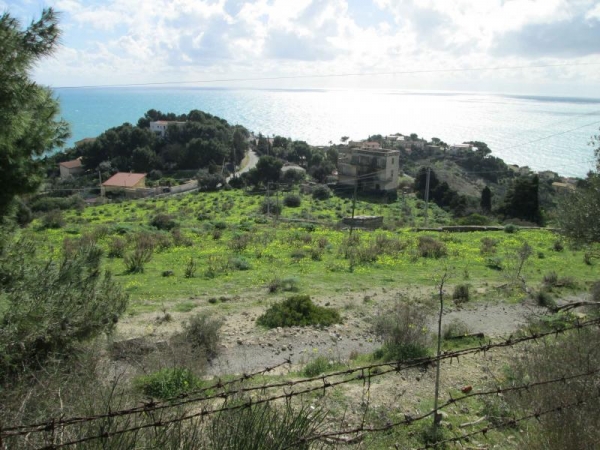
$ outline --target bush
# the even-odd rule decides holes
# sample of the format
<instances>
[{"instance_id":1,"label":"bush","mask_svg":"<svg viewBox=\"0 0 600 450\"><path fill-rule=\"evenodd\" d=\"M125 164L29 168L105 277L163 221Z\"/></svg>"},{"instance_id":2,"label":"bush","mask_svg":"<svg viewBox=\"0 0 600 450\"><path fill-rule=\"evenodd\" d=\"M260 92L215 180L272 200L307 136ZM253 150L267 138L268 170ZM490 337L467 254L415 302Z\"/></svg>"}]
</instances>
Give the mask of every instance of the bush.
<instances>
[{"instance_id":1,"label":"bush","mask_svg":"<svg viewBox=\"0 0 600 450\"><path fill-rule=\"evenodd\" d=\"M50 211L45 214L42 219L42 228L47 229L58 229L63 227L66 223L61 210L57 209Z\"/></svg>"},{"instance_id":2,"label":"bush","mask_svg":"<svg viewBox=\"0 0 600 450\"><path fill-rule=\"evenodd\" d=\"M243 271L250 270L251 266L249 262L245 259L240 257L236 257L238 258L233 258L229 260L229 264L232 269Z\"/></svg>"},{"instance_id":3,"label":"bush","mask_svg":"<svg viewBox=\"0 0 600 450\"><path fill-rule=\"evenodd\" d=\"M538 305L542 307L551 308L552 308L556 307L556 303L552 296L547 290L541 289L535 295L536 300Z\"/></svg>"},{"instance_id":4,"label":"bush","mask_svg":"<svg viewBox=\"0 0 600 450\"><path fill-rule=\"evenodd\" d=\"M561 252L564 250L564 246L561 240L556 240L553 244L553 250L557 252Z\"/></svg>"},{"instance_id":5,"label":"bush","mask_svg":"<svg viewBox=\"0 0 600 450\"><path fill-rule=\"evenodd\" d=\"M75 252L65 255L58 261L44 259L36 255L37 244L23 239L6 241L0 247L0 278L2 282L2 295L3 311L0 320L0 379L12 372L43 364L50 356L54 358L70 355L75 344L112 331L121 314L125 311L129 299L109 273L101 268L102 250L89 242L79 245Z\"/></svg>"},{"instance_id":6,"label":"bush","mask_svg":"<svg viewBox=\"0 0 600 450\"><path fill-rule=\"evenodd\" d=\"M193 257L190 257L187 264L185 269L184 276L186 278L194 278L197 270L197 266L195 261Z\"/></svg>"},{"instance_id":7,"label":"bush","mask_svg":"<svg viewBox=\"0 0 600 450\"><path fill-rule=\"evenodd\" d=\"M481 239L480 253L483 255L488 255L495 254L497 250L496 247L498 243L498 240L487 237L485 237Z\"/></svg>"},{"instance_id":8,"label":"bush","mask_svg":"<svg viewBox=\"0 0 600 450\"><path fill-rule=\"evenodd\" d=\"M272 214L277 215L281 214L282 208L282 206L274 199L266 199L262 202L261 207L261 212L264 214Z\"/></svg>"},{"instance_id":9,"label":"bush","mask_svg":"<svg viewBox=\"0 0 600 450\"><path fill-rule=\"evenodd\" d=\"M461 284L456 286L455 287L452 296L454 302L458 305L469 301L469 290L470 286L467 284Z\"/></svg>"},{"instance_id":10,"label":"bush","mask_svg":"<svg viewBox=\"0 0 600 450\"><path fill-rule=\"evenodd\" d=\"M150 225L160 230L168 231L174 228L178 225L171 215L165 214L157 214L150 220Z\"/></svg>"},{"instance_id":11,"label":"bush","mask_svg":"<svg viewBox=\"0 0 600 450\"><path fill-rule=\"evenodd\" d=\"M488 225L490 221L488 217L475 213L474 213L459 220L460 225L471 226L483 226Z\"/></svg>"},{"instance_id":12,"label":"bush","mask_svg":"<svg viewBox=\"0 0 600 450\"><path fill-rule=\"evenodd\" d=\"M444 324L442 333L444 340L465 336L472 332L468 325L462 321L458 319L454 319L453 321L448 324Z\"/></svg>"},{"instance_id":13,"label":"bush","mask_svg":"<svg viewBox=\"0 0 600 450\"><path fill-rule=\"evenodd\" d=\"M222 325L222 321L218 319L214 319L206 314L198 313L190 318L188 322L184 324L183 331L183 336L186 342L190 344L192 348L203 353L210 360L217 356L219 348L220 338L220 329Z\"/></svg>"},{"instance_id":14,"label":"bush","mask_svg":"<svg viewBox=\"0 0 600 450\"><path fill-rule=\"evenodd\" d=\"M436 259L447 255L447 249L444 243L437 240L430 236L419 236L418 241L418 248L417 248L419 256L423 257L436 258Z\"/></svg>"},{"instance_id":15,"label":"bush","mask_svg":"<svg viewBox=\"0 0 600 450\"><path fill-rule=\"evenodd\" d=\"M515 233L518 231L518 227L516 225L512 224L507 224L504 228L504 232L510 234Z\"/></svg>"},{"instance_id":16,"label":"bush","mask_svg":"<svg viewBox=\"0 0 600 450\"><path fill-rule=\"evenodd\" d=\"M170 399L195 389L201 384L201 380L193 374L190 370L183 368L176 367L174 368L166 368L152 374L138 377L134 381L134 386L146 396L156 398L163 400Z\"/></svg>"},{"instance_id":17,"label":"bush","mask_svg":"<svg viewBox=\"0 0 600 450\"><path fill-rule=\"evenodd\" d=\"M123 258L127 244L127 242L125 239L118 237L113 237L108 244L109 251L108 252L108 258Z\"/></svg>"},{"instance_id":18,"label":"bush","mask_svg":"<svg viewBox=\"0 0 600 450\"><path fill-rule=\"evenodd\" d=\"M428 316L423 308L411 304L398 302L393 309L386 311L375 319L374 326L374 331L384 342L383 347L379 350L375 352L375 358L387 361L400 361L423 357L429 353L430 336L427 328Z\"/></svg>"},{"instance_id":19,"label":"bush","mask_svg":"<svg viewBox=\"0 0 600 450\"><path fill-rule=\"evenodd\" d=\"M313 187L312 193L313 199L318 200L326 200L330 198L332 194L332 193L328 186L324 185L319 185L314 188Z\"/></svg>"},{"instance_id":20,"label":"bush","mask_svg":"<svg viewBox=\"0 0 600 450\"><path fill-rule=\"evenodd\" d=\"M341 318L338 312L332 308L321 307L314 304L308 295L296 295L282 302L277 303L273 305L262 315L257 320L257 324L269 328L316 325L327 326L341 322Z\"/></svg>"},{"instance_id":21,"label":"bush","mask_svg":"<svg viewBox=\"0 0 600 450\"><path fill-rule=\"evenodd\" d=\"M285 196L283 200L283 204L288 207L296 208L301 206L301 200L300 196L292 194Z\"/></svg>"},{"instance_id":22,"label":"bush","mask_svg":"<svg viewBox=\"0 0 600 450\"><path fill-rule=\"evenodd\" d=\"M268 284L268 289L270 293L275 293L280 291L289 292L296 292L299 290L298 283L298 279L294 277L287 277L282 279L278 278L272 279Z\"/></svg>"},{"instance_id":23,"label":"bush","mask_svg":"<svg viewBox=\"0 0 600 450\"><path fill-rule=\"evenodd\" d=\"M316 358L310 362L306 364L301 373L304 377L315 377L329 371L334 370L340 367L342 365L334 363L324 356L321 355Z\"/></svg>"},{"instance_id":24,"label":"bush","mask_svg":"<svg viewBox=\"0 0 600 450\"><path fill-rule=\"evenodd\" d=\"M552 271L550 272L544 276L543 281L546 286L553 287L557 285L558 281L558 276L556 272Z\"/></svg>"},{"instance_id":25,"label":"bush","mask_svg":"<svg viewBox=\"0 0 600 450\"><path fill-rule=\"evenodd\" d=\"M252 241L252 235L248 233L244 233L242 234L235 234L227 244L229 248L233 251L237 253L243 252Z\"/></svg>"},{"instance_id":26,"label":"bush","mask_svg":"<svg viewBox=\"0 0 600 450\"><path fill-rule=\"evenodd\" d=\"M590 290L591 298L592 301L596 302L600 302L600 281L596 281L598 282L593 283Z\"/></svg>"},{"instance_id":27,"label":"bush","mask_svg":"<svg viewBox=\"0 0 600 450\"><path fill-rule=\"evenodd\" d=\"M555 379L562 379L562 381L538 386L534 389L529 389L506 393L502 396L512 409L510 417L518 417L555 408L559 405L564 405L577 403L576 407L562 408L559 414L551 414L541 415L530 432L524 433L521 447L531 450L588 449L597 448L600 441L600 413L596 398L598 394L598 378L595 372L600 365L599 329L595 328L579 330L536 343L532 343L512 359L508 368L512 377L505 386L528 385ZM570 379L568 378L590 371L588 376L580 376Z\"/></svg>"},{"instance_id":28,"label":"bush","mask_svg":"<svg viewBox=\"0 0 600 450\"><path fill-rule=\"evenodd\" d=\"M491 269L501 271L504 269L503 260L502 258L496 257L491 257L493 258L488 258L486 262L486 266Z\"/></svg>"},{"instance_id":29,"label":"bush","mask_svg":"<svg viewBox=\"0 0 600 450\"><path fill-rule=\"evenodd\" d=\"M143 273L145 264L151 260L153 255L155 242L152 236L147 233L141 233L136 236L135 249L124 257L124 261L127 273Z\"/></svg>"}]
</instances>

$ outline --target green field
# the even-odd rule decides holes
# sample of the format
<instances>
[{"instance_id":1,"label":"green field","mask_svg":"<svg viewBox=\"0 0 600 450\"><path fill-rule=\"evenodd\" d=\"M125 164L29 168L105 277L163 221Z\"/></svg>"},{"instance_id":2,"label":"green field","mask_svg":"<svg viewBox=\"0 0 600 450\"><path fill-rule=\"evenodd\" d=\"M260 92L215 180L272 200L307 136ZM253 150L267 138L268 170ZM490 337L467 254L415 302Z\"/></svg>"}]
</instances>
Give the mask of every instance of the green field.
<instances>
[{"instance_id":1,"label":"green field","mask_svg":"<svg viewBox=\"0 0 600 450\"><path fill-rule=\"evenodd\" d=\"M351 214L352 199L333 197L325 201L316 201L304 194L300 208L283 207L280 219L268 218L259 211L264 195L250 195L233 190L214 193L196 193L163 199L139 200L88 207L80 211L65 211L65 225L58 229L44 229L39 218L23 233L38 242L42 253L58 255L64 247L75 246L80 239L92 239L104 247L106 264L131 296L130 312L153 310L163 305L185 310L181 302L202 297L238 295L250 290L265 290L272 280L291 278L301 291L314 296L350 291L366 290L373 287L432 286L442 270L450 269L453 275L452 283L493 284L505 282L516 274L517 250L527 242L534 251L525 264L522 274L528 283L539 284L545 274L554 271L560 277L572 277L581 288L596 277L595 268L584 263L583 250L572 250L564 243L564 250L557 251L554 244L561 241L560 236L548 230L523 230L516 232L416 233L409 226L423 224L423 203L411 196L388 205L357 201L356 214L384 216L384 229L375 231L355 231L353 243L348 242L349 230L337 226L340 219ZM125 254L133 252L137 237L144 233L152 236L154 252L142 273L128 273L122 257L108 257L114 240L121 240ZM445 257L420 257L419 237L428 235L445 247ZM170 231L161 231L150 225L152 218L165 213L176 223ZM451 223L449 215L435 207L430 210L430 225ZM493 240L491 251L482 252L482 239ZM184 276L191 259L196 267L192 277Z\"/></svg>"}]
</instances>

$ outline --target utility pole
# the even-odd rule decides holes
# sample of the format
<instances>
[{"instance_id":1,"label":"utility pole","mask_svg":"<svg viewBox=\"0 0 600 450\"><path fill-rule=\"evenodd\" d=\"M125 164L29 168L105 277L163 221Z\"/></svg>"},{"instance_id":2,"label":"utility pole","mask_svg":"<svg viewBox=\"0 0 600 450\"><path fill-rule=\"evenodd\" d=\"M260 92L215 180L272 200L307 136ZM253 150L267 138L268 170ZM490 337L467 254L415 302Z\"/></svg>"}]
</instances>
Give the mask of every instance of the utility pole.
<instances>
[{"instance_id":1,"label":"utility pole","mask_svg":"<svg viewBox=\"0 0 600 450\"><path fill-rule=\"evenodd\" d=\"M268 180L267 185L267 216L270 217L270 183Z\"/></svg>"},{"instance_id":2,"label":"utility pole","mask_svg":"<svg viewBox=\"0 0 600 450\"><path fill-rule=\"evenodd\" d=\"M276 211L276 218L278 221L281 208L280 210L279 195L279 187L280 187L279 183L276 183L276 206L277 204Z\"/></svg>"},{"instance_id":3,"label":"utility pole","mask_svg":"<svg viewBox=\"0 0 600 450\"><path fill-rule=\"evenodd\" d=\"M430 180L430 176L431 170L429 166L427 169L426 181L425 196L425 223L424 225L426 229L428 226L428 210L429 196Z\"/></svg>"},{"instance_id":4,"label":"utility pole","mask_svg":"<svg viewBox=\"0 0 600 450\"><path fill-rule=\"evenodd\" d=\"M355 178L355 183L353 195L352 212L352 217L349 235L349 236L351 240L353 232L354 226L354 222L355 212L356 200L357 192L358 178Z\"/></svg>"}]
</instances>

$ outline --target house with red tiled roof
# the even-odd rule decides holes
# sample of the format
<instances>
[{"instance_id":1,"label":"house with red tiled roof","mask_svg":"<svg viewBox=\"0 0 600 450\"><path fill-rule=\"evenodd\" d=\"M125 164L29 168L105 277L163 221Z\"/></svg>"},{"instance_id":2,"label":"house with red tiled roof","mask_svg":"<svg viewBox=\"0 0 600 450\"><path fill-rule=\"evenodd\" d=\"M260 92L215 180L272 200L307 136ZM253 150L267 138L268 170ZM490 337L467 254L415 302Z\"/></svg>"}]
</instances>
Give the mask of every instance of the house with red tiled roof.
<instances>
[{"instance_id":1,"label":"house with red tiled roof","mask_svg":"<svg viewBox=\"0 0 600 450\"><path fill-rule=\"evenodd\" d=\"M83 172L83 166L81 161L81 157L74 160L59 163L60 175L61 179L66 179Z\"/></svg>"},{"instance_id":2,"label":"house with red tiled roof","mask_svg":"<svg viewBox=\"0 0 600 450\"><path fill-rule=\"evenodd\" d=\"M145 188L145 183L146 173L138 173L118 172L102 184L102 189L107 192L126 189L127 190Z\"/></svg>"}]
</instances>

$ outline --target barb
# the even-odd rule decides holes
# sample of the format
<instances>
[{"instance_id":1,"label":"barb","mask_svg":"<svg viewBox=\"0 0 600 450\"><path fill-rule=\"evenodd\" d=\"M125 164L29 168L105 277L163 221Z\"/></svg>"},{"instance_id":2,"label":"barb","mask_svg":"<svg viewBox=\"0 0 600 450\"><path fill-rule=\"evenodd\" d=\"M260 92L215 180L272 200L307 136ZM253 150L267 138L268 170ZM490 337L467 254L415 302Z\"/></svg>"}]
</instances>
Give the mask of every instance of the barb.
<instances>
[{"instance_id":1,"label":"barb","mask_svg":"<svg viewBox=\"0 0 600 450\"><path fill-rule=\"evenodd\" d=\"M573 402L560 404L559 406L544 410L537 410L530 414L516 418L510 419L505 422L498 424L491 424L469 433L439 441L417 449L418 450L424 450L441 446L448 443L462 441L479 434L485 434L490 431L508 426L514 426L518 423L533 419L539 419L539 417L550 414L563 411L563 410L579 406L590 402L594 400L600 399L600 394L595 396L584 399L579 399Z\"/></svg>"},{"instance_id":2,"label":"barb","mask_svg":"<svg viewBox=\"0 0 600 450\"><path fill-rule=\"evenodd\" d=\"M564 383L571 380L595 375L600 373L600 368L595 370L590 370L573 375L557 377L553 379L504 388L498 388L485 391L474 392L455 398L451 398L437 407L438 411L471 398L502 394L510 392L516 392L556 383ZM405 419L378 427L365 427L363 425L349 429L326 432L299 440L284 449L293 448L297 445L317 440L332 438L359 433L369 433L386 431L404 425L409 426L433 416L436 410L434 409L417 416L406 416Z\"/></svg>"},{"instance_id":3,"label":"barb","mask_svg":"<svg viewBox=\"0 0 600 450\"><path fill-rule=\"evenodd\" d=\"M45 448L59 448L151 427L159 427L186 420L239 409L250 406L298 396L317 391L325 391L334 387L355 381L364 380L366 371L369 375L369 379L391 373L431 364L435 362L488 351L495 349L509 347L522 343L557 335L570 331L600 324L600 319L578 322L570 327L517 338L510 338L504 341L445 353L438 357L430 357L415 359L406 362L382 363L348 369L314 377L257 386L246 386L229 392L223 391L224 387L251 379L257 375L266 373L289 362L285 362L250 375L245 375L226 383L219 383L195 392L206 392L212 389L221 389L221 391L211 396L198 397L182 396L162 402L152 402L139 407L86 417L56 418L36 424L11 427L3 427L0 431L0 439L26 435L31 433L52 432L57 428L99 420L153 412L199 402L221 399L226 401L230 396L253 392L279 388L288 388L318 381L322 382L308 388L272 396L242 404L206 410L166 421L157 421L132 428L86 437L78 440L63 443ZM361 431L383 431L393 427L429 417L432 411L425 415L377 428L370 428L347 430L333 433L322 437L346 434ZM495 394L501 391L496 390L485 393L475 393L447 402L442 407L468 397ZM506 388L506 391L530 388L533 384L521 387ZM569 378L562 377L557 381L562 381ZM587 372L581 376L590 375ZM336 376L343 378L335 380Z\"/></svg>"}]
</instances>

